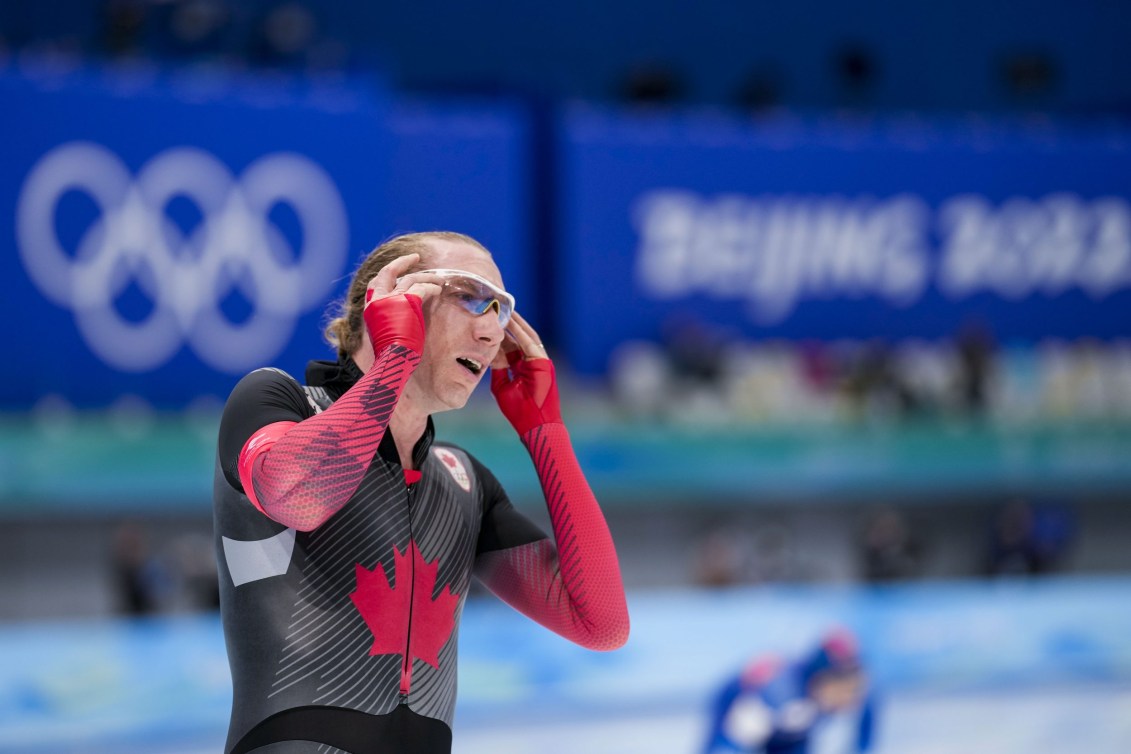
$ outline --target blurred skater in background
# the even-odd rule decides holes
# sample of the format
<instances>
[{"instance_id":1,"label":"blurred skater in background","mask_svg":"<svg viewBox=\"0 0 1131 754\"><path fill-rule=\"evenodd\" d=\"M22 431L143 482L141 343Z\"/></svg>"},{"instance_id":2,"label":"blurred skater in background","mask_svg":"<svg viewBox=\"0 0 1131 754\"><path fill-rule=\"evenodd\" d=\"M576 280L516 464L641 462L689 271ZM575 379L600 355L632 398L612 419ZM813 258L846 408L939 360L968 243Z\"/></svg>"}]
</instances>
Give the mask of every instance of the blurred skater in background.
<instances>
[{"instance_id":1,"label":"blurred skater in background","mask_svg":"<svg viewBox=\"0 0 1131 754\"><path fill-rule=\"evenodd\" d=\"M748 752L762 754L843 754L870 751L875 725L875 702L854 636L843 628L826 633L818 646L806 656L793 661L774 655L756 657L724 685L712 702L709 733L704 752L708 754L727 752Z\"/></svg>"}]
</instances>

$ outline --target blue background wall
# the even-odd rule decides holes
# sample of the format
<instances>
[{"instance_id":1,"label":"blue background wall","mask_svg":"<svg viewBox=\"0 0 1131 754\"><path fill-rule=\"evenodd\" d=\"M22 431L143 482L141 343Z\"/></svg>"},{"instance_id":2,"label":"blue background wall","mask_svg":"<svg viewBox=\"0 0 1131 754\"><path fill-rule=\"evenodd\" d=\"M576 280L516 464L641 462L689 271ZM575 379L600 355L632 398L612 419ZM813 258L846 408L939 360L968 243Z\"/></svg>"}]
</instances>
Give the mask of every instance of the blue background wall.
<instances>
[{"instance_id":1,"label":"blue background wall","mask_svg":"<svg viewBox=\"0 0 1131 754\"><path fill-rule=\"evenodd\" d=\"M360 69L380 65L399 86L522 91L554 96L612 99L621 95L623 80L635 69L657 65L673 71L688 102L735 104L751 73L770 77L783 104L804 108L852 106L938 110L995 110L1025 107L1095 113L1131 104L1131 54L1125 42L1131 11L1126 4L1101 0L1041 0L1025 3L967 0L929 4L876 0L847 4L818 0L784 3L754 3L720 0L691 4L667 0L647 3L582 1L563 5L500 0L474 5L448 1L376 5L334 0L313 5L317 40L343 44L337 57ZM0 10L0 31L12 46L55 41L64 46L108 55L106 5L88 0L64 0L51 4L7 3ZM220 30L194 47L178 43L168 26L178 4L150 7L130 41L143 51L185 61L198 53L245 59L254 55L256 35L268 12L282 3L257 0L232 5ZM1005 65L1012 55L1048 57L1052 66L1053 86L1015 92L1008 86ZM865 87L847 85L841 59L848 50L863 50L873 72ZM295 64L295 59L274 59L268 63Z\"/></svg>"}]
</instances>

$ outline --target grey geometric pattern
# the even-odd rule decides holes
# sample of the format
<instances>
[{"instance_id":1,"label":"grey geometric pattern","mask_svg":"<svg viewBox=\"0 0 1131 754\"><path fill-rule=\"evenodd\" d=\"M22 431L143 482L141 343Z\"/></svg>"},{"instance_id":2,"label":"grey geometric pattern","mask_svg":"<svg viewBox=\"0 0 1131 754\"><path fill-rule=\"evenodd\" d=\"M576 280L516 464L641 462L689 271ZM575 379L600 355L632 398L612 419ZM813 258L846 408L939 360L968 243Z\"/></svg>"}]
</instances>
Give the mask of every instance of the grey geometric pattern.
<instances>
[{"instance_id":1,"label":"grey geometric pattern","mask_svg":"<svg viewBox=\"0 0 1131 754\"><path fill-rule=\"evenodd\" d=\"M226 537L221 537L227 568L235 586L271 577L285 575L290 564L296 537L296 530L288 528L278 534L268 538L249 541L237 540Z\"/></svg>"},{"instance_id":2,"label":"grey geometric pattern","mask_svg":"<svg viewBox=\"0 0 1131 754\"><path fill-rule=\"evenodd\" d=\"M478 488L469 493L460 488L431 452L411 493L407 489L400 468L376 459L349 503L325 524L303 537L295 556L297 571L301 574L270 694L283 706L321 705L348 708L374 714L390 713L398 705L402 654L369 655L374 636L349 596L356 589L356 564L373 571L378 564L396 589L395 548L404 554L414 540L427 564L440 560L433 600L448 586L458 598L453 633L439 653L439 670L418 658L413 662L408 706L415 712L451 724L455 706L458 624L470 582L481 513ZM471 467L468 457L455 449L467 469Z\"/></svg>"},{"instance_id":3,"label":"grey geometric pattern","mask_svg":"<svg viewBox=\"0 0 1131 754\"><path fill-rule=\"evenodd\" d=\"M331 405L333 400L325 389L320 387L302 386L308 401L316 414L320 413Z\"/></svg>"}]
</instances>

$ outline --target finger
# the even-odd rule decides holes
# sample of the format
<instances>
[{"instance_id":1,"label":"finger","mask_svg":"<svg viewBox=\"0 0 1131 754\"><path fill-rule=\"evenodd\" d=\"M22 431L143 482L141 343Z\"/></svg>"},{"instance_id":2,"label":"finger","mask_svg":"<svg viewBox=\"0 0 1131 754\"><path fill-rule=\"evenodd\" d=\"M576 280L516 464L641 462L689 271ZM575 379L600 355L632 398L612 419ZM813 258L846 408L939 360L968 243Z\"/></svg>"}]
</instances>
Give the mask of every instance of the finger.
<instances>
[{"instance_id":1,"label":"finger","mask_svg":"<svg viewBox=\"0 0 1131 754\"><path fill-rule=\"evenodd\" d=\"M504 370L508 368L509 364L507 356L507 353L504 348L500 348L496 354L490 365L491 369L496 370Z\"/></svg>"},{"instance_id":2,"label":"finger","mask_svg":"<svg viewBox=\"0 0 1131 754\"><path fill-rule=\"evenodd\" d=\"M547 350L544 344L537 342L530 342L529 337L523 337L520 341L516 339L513 341L516 345L510 345L505 341L502 350L506 354L511 365L521 358L529 361L549 358ZM522 345L517 345L521 341Z\"/></svg>"},{"instance_id":3,"label":"finger","mask_svg":"<svg viewBox=\"0 0 1131 754\"><path fill-rule=\"evenodd\" d=\"M407 292L413 285L426 283L433 284L439 288L443 285L444 279L433 272L427 271L421 271L413 273L408 273L397 278L393 291L396 292Z\"/></svg>"},{"instance_id":4,"label":"finger","mask_svg":"<svg viewBox=\"0 0 1131 754\"><path fill-rule=\"evenodd\" d=\"M515 325L516 331L521 334L523 343L538 345L542 343L541 339L533 327L518 313L514 312L512 315L512 320Z\"/></svg>"},{"instance_id":5,"label":"finger","mask_svg":"<svg viewBox=\"0 0 1131 754\"><path fill-rule=\"evenodd\" d=\"M503 341L500 345L500 355L506 358L508 365L514 361L513 355L522 355L522 349L509 330L504 330L504 337Z\"/></svg>"},{"instance_id":6,"label":"finger","mask_svg":"<svg viewBox=\"0 0 1131 754\"><path fill-rule=\"evenodd\" d=\"M536 337L536 333L530 325L518 311L513 311L511 318L511 322L520 330L532 337Z\"/></svg>"},{"instance_id":7,"label":"finger","mask_svg":"<svg viewBox=\"0 0 1131 754\"><path fill-rule=\"evenodd\" d=\"M405 292L411 294L418 296L424 302L431 298L439 295L441 291L441 287L439 284L426 282L417 282L410 285Z\"/></svg>"},{"instance_id":8,"label":"finger","mask_svg":"<svg viewBox=\"0 0 1131 754\"><path fill-rule=\"evenodd\" d=\"M509 335L521 350L525 358L532 360L544 358L548 358L547 352L537 333L522 316L515 312L512 317L507 329Z\"/></svg>"},{"instance_id":9,"label":"finger","mask_svg":"<svg viewBox=\"0 0 1131 754\"><path fill-rule=\"evenodd\" d=\"M412 253L397 258L385 265L369 283L367 294L367 298L389 295L395 289L399 278L403 276L410 268L420 260L420 254Z\"/></svg>"}]
</instances>

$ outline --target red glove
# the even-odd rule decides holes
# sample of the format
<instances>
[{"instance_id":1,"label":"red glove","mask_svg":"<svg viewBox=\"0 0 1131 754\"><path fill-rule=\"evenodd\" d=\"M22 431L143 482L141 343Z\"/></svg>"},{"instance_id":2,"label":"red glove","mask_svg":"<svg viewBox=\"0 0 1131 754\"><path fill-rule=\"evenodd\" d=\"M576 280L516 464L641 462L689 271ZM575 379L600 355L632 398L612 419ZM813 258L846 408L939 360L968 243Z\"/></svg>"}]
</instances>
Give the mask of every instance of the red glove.
<instances>
[{"instance_id":1,"label":"red glove","mask_svg":"<svg viewBox=\"0 0 1131 754\"><path fill-rule=\"evenodd\" d=\"M521 350L517 349L507 354L508 369L492 369L491 389L503 413L521 437L532 429L548 423L564 424L561 414L559 397L552 360L544 359L526 360Z\"/></svg>"},{"instance_id":2,"label":"red glove","mask_svg":"<svg viewBox=\"0 0 1131 754\"><path fill-rule=\"evenodd\" d=\"M400 294L368 301L362 314L376 355L386 347L396 344L401 345L417 353L422 353L425 339L425 327L421 298L414 294ZM367 294L367 299L372 296L372 289Z\"/></svg>"}]
</instances>

